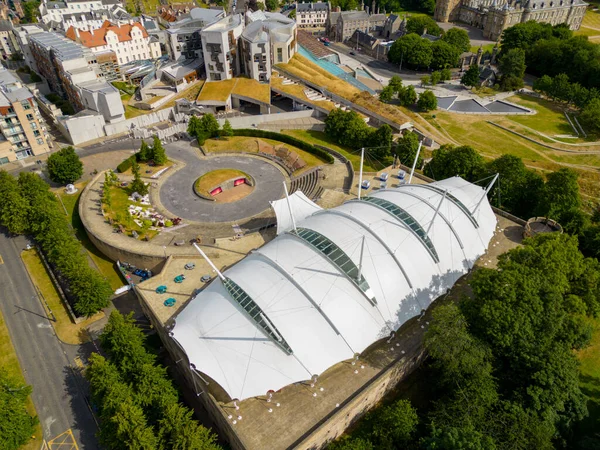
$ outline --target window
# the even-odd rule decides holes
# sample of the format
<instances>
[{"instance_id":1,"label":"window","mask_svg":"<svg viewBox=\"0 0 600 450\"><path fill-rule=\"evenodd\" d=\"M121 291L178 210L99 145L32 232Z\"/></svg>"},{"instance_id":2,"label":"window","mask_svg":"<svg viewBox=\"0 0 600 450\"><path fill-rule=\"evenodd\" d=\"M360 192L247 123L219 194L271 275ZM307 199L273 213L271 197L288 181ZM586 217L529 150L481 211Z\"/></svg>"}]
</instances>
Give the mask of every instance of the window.
<instances>
[{"instance_id":1,"label":"window","mask_svg":"<svg viewBox=\"0 0 600 450\"><path fill-rule=\"evenodd\" d=\"M37 144L42 145L43 145L44 142L42 138L38 138L37 140Z\"/></svg>"},{"instance_id":2,"label":"window","mask_svg":"<svg viewBox=\"0 0 600 450\"><path fill-rule=\"evenodd\" d=\"M283 61L282 54L282 48L277 48L277 60L278 62L282 62Z\"/></svg>"},{"instance_id":3,"label":"window","mask_svg":"<svg viewBox=\"0 0 600 450\"><path fill-rule=\"evenodd\" d=\"M35 122L31 122L30 125L31 129L33 130L37 130L37 124Z\"/></svg>"},{"instance_id":4,"label":"window","mask_svg":"<svg viewBox=\"0 0 600 450\"><path fill-rule=\"evenodd\" d=\"M23 103L22 101L22 105L25 110L27 110L31 109L31 106L28 101L24 101Z\"/></svg>"},{"instance_id":5,"label":"window","mask_svg":"<svg viewBox=\"0 0 600 450\"><path fill-rule=\"evenodd\" d=\"M27 120L31 121L35 119L34 118L32 114L27 114L26 116Z\"/></svg>"},{"instance_id":6,"label":"window","mask_svg":"<svg viewBox=\"0 0 600 450\"><path fill-rule=\"evenodd\" d=\"M34 130L33 135L34 133L35 138L36 137L40 136L40 131L38 130Z\"/></svg>"}]
</instances>

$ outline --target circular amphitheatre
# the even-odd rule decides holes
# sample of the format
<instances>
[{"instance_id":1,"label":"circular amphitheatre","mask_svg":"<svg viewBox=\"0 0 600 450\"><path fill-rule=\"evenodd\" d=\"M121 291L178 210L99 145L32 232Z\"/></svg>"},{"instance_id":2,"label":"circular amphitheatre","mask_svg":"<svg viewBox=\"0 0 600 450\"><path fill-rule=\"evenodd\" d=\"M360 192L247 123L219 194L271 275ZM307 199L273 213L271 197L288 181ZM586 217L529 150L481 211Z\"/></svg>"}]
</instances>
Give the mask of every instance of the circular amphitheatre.
<instances>
[{"instance_id":1,"label":"circular amphitheatre","mask_svg":"<svg viewBox=\"0 0 600 450\"><path fill-rule=\"evenodd\" d=\"M221 203L229 203L241 200L250 194L254 189L254 181L249 175L242 171L235 169L216 169L199 177L194 184L194 191L200 198Z\"/></svg>"},{"instance_id":2,"label":"circular amphitheatre","mask_svg":"<svg viewBox=\"0 0 600 450\"><path fill-rule=\"evenodd\" d=\"M284 197L283 182L287 179L277 164L261 157L242 155L224 155L212 157L198 158L193 152L182 152L177 154L177 158L185 161L185 167L169 175L160 188L160 202L171 213L186 220L198 222L234 222L260 214L271 206L269 202ZM201 182L203 188L213 190L228 182L239 180L239 172L248 177L253 186L238 186L228 189L214 197L223 196L223 201L201 198L196 192L197 182Z\"/></svg>"}]
</instances>

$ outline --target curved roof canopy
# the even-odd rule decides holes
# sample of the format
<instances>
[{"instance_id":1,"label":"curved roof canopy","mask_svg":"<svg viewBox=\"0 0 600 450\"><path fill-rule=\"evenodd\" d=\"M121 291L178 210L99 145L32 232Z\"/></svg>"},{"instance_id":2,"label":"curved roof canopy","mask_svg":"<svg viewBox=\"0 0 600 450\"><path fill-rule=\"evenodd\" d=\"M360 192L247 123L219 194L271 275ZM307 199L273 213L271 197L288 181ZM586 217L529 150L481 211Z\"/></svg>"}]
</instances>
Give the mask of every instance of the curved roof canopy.
<instances>
[{"instance_id":1,"label":"curved roof canopy","mask_svg":"<svg viewBox=\"0 0 600 450\"><path fill-rule=\"evenodd\" d=\"M265 394L289 384L309 379L341 361L348 359L397 329L408 319L418 314L469 270L477 258L484 253L494 232L496 219L482 188L456 177L426 185L414 184L376 191L359 201L352 200L333 209L301 208L293 212L297 228L293 231L288 209L273 201L279 224L277 237L224 272L225 280L216 279L193 299L177 316L172 335L198 370L212 378L233 398L241 399Z\"/></svg>"}]
</instances>

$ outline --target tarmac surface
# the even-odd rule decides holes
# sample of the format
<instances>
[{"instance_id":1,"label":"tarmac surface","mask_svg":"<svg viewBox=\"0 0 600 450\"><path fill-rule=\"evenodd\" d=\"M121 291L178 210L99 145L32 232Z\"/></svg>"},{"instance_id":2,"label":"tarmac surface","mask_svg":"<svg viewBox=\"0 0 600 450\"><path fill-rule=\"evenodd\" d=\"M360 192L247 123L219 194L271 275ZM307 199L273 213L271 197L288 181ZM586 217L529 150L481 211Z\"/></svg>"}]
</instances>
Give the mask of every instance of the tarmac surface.
<instances>
[{"instance_id":1,"label":"tarmac surface","mask_svg":"<svg viewBox=\"0 0 600 450\"><path fill-rule=\"evenodd\" d=\"M176 153L177 158L184 161L186 165L165 180L160 189L160 199L162 206L174 215L191 221L216 223L237 221L257 215L270 207L269 202L282 198L284 193L283 186L285 178L279 168L265 159L239 155L228 155L199 158L195 152L186 151ZM238 201L227 203L220 203L202 199L194 193L193 186L198 177L213 170L231 168L240 170L248 174L254 179L255 185L253 192ZM174 152L167 150L167 154L175 156ZM170 147L178 144L169 144Z\"/></svg>"},{"instance_id":2,"label":"tarmac surface","mask_svg":"<svg viewBox=\"0 0 600 450\"><path fill-rule=\"evenodd\" d=\"M0 309L4 318L22 370L27 383L33 387L32 399L35 406L45 439L49 441L66 432L76 441L80 449L99 449L95 436L97 427L90 409L86 403L86 384L80 373L73 367L76 356L86 360L90 350L82 346L62 344L54 333L52 325L39 299L21 259L20 254L27 242L24 237L9 238L2 228L0 235L0 252L3 262L0 266Z\"/></svg>"}]
</instances>

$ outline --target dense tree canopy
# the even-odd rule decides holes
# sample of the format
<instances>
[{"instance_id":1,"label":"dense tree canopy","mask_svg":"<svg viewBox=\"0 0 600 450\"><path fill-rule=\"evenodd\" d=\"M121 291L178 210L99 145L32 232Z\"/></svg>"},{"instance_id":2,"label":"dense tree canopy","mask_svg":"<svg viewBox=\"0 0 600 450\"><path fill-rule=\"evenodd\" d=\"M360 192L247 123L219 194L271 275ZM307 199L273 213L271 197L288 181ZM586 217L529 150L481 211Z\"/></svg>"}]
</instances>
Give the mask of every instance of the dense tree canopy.
<instances>
[{"instance_id":1,"label":"dense tree canopy","mask_svg":"<svg viewBox=\"0 0 600 450\"><path fill-rule=\"evenodd\" d=\"M437 99L434 93L430 90L426 90L420 94L418 99L417 104L420 109L425 112L435 110L437 107Z\"/></svg>"},{"instance_id":2,"label":"dense tree canopy","mask_svg":"<svg viewBox=\"0 0 600 450\"><path fill-rule=\"evenodd\" d=\"M425 32L430 35L435 36L439 36L443 34L443 30L441 29L433 18L427 16L421 15L409 17L407 21L407 33L414 33L420 36Z\"/></svg>"},{"instance_id":3,"label":"dense tree canopy","mask_svg":"<svg viewBox=\"0 0 600 450\"><path fill-rule=\"evenodd\" d=\"M412 166L419 146L419 138L417 134L413 132L408 132L396 141L393 151L398 157L401 163L407 166ZM423 156L420 152L416 167L418 169L422 168L423 164Z\"/></svg>"},{"instance_id":4,"label":"dense tree canopy","mask_svg":"<svg viewBox=\"0 0 600 450\"><path fill-rule=\"evenodd\" d=\"M435 69L440 69L454 67L457 65L461 51L456 47L443 40L439 40L431 43L432 59L431 67Z\"/></svg>"},{"instance_id":5,"label":"dense tree canopy","mask_svg":"<svg viewBox=\"0 0 600 450\"><path fill-rule=\"evenodd\" d=\"M583 109L580 118L581 123L586 127L589 132L593 133L600 134L600 98L595 98L586 105Z\"/></svg>"},{"instance_id":6,"label":"dense tree canopy","mask_svg":"<svg viewBox=\"0 0 600 450\"><path fill-rule=\"evenodd\" d=\"M83 173L83 165L73 147L69 146L62 149L55 153L51 154L47 161L48 174L51 180L62 185L73 183L81 177Z\"/></svg>"},{"instance_id":7,"label":"dense tree canopy","mask_svg":"<svg viewBox=\"0 0 600 450\"><path fill-rule=\"evenodd\" d=\"M475 181L481 176L484 161L481 155L471 147L468 146L454 147L450 145L444 145L433 151L433 157L429 163L425 165L424 172L429 177L440 180L455 176L459 176L469 181Z\"/></svg>"},{"instance_id":8,"label":"dense tree canopy","mask_svg":"<svg viewBox=\"0 0 600 450\"><path fill-rule=\"evenodd\" d=\"M4 369L0 367L0 447L4 450L16 450L29 441L34 432L35 426L37 422L37 418L30 416L26 408L27 398L32 392L31 387L24 385L10 377Z\"/></svg>"},{"instance_id":9,"label":"dense tree canopy","mask_svg":"<svg viewBox=\"0 0 600 450\"><path fill-rule=\"evenodd\" d=\"M469 51L470 47L470 40L468 34L464 29L453 27L447 31L442 37L442 40L453 46L457 48L461 53Z\"/></svg>"},{"instance_id":10,"label":"dense tree canopy","mask_svg":"<svg viewBox=\"0 0 600 450\"><path fill-rule=\"evenodd\" d=\"M432 44L429 40L425 39L414 33L410 33L401 37L394 42L389 50L388 57L391 63L407 65L414 68L425 68L430 66L433 57L432 50Z\"/></svg>"},{"instance_id":11,"label":"dense tree canopy","mask_svg":"<svg viewBox=\"0 0 600 450\"><path fill-rule=\"evenodd\" d=\"M463 75L461 79L461 83L469 87L474 87L479 85L479 67L476 65L471 65Z\"/></svg>"}]
</instances>

